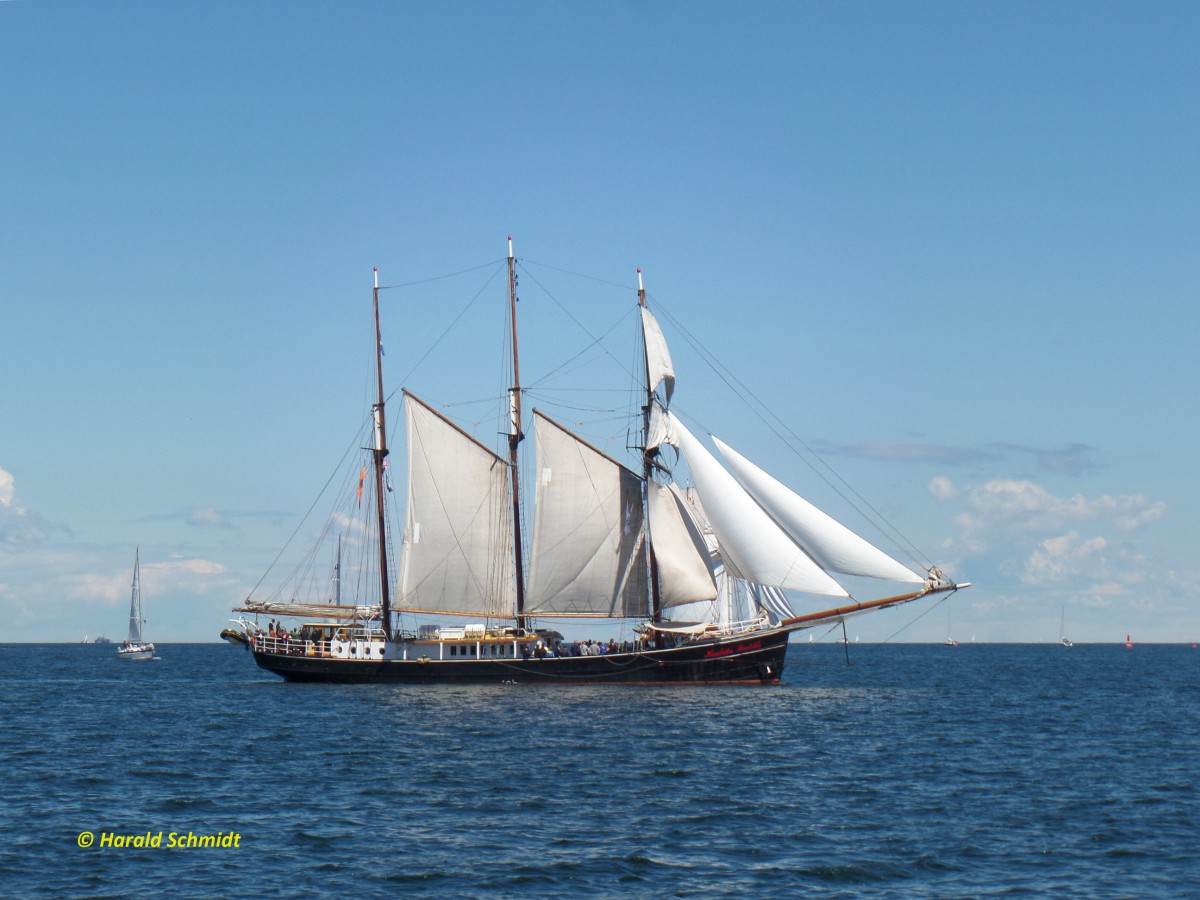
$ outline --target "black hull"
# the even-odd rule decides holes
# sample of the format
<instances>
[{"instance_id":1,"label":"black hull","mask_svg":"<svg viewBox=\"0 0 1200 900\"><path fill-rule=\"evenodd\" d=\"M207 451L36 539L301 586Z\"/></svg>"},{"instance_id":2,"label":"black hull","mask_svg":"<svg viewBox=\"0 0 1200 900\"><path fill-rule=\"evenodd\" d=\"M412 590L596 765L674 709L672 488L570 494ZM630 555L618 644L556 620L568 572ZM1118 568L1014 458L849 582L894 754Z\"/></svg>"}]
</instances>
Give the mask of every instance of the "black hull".
<instances>
[{"instance_id":1,"label":"black hull","mask_svg":"<svg viewBox=\"0 0 1200 900\"><path fill-rule=\"evenodd\" d=\"M585 685L608 684L643 685L746 684L779 684L784 667L790 631L778 629L730 639L690 643L675 648L582 657L552 657L524 660L481 659L475 660L368 660L338 659L253 650L255 661L261 667L294 682L422 684L566 684Z\"/></svg>"}]
</instances>

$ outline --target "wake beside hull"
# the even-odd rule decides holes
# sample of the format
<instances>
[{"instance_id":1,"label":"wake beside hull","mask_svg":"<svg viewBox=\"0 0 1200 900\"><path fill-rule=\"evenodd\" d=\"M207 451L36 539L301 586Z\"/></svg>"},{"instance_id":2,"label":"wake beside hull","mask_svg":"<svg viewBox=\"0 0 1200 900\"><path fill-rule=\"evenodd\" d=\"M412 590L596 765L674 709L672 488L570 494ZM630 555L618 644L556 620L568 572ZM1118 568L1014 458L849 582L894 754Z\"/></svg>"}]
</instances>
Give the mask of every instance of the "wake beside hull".
<instances>
[{"instance_id":1,"label":"wake beside hull","mask_svg":"<svg viewBox=\"0 0 1200 900\"><path fill-rule=\"evenodd\" d=\"M785 663L789 631L773 630L732 639L698 642L673 648L582 657L547 657L539 659L399 660L395 659L373 660L338 659L256 650L252 651L257 665L290 681L305 682L425 684L623 684L627 685L750 684L779 684Z\"/></svg>"}]
</instances>

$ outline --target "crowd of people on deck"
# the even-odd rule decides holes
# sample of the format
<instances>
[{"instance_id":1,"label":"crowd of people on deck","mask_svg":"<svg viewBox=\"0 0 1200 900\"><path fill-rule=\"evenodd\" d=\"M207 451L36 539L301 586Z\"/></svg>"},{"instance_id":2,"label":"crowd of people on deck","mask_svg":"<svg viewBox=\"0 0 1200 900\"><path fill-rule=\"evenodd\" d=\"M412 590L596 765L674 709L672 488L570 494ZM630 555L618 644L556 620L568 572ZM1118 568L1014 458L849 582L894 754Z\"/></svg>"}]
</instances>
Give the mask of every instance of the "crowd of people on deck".
<instances>
[{"instance_id":1,"label":"crowd of people on deck","mask_svg":"<svg viewBox=\"0 0 1200 900\"><path fill-rule=\"evenodd\" d=\"M657 635L650 641L641 635L632 641L618 641L614 639L603 641L588 640L577 642L555 641L552 646L540 639L531 647L527 643L522 645L522 656L527 659L532 658L576 657L601 656L619 653L641 652L647 649L661 647L661 642ZM321 628L307 625L287 629L281 620L278 624L273 618L264 634L272 639L285 641L318 642L329 638Z\"/></svg>"},{"instance_id":2,"label":"crowd of people on deck","mask_svg":"<svg viewBox=\"0 0 1200 900\"><path fill-rule=\"evenodd\" d=\"M316 642L325 640L326 636L321 628L305 625L301 627L294 627L289 631L282 622L277 623L272 619L269 624L267 631L267 636L279 640L293 640L305 642L311 641Z\"/></svg>"},{"instance_id":3,"label":"crowd of people on deck","mask_svg":"<svg viewBox=\"0 0 1200 900\"><path fill-rule=\"evenodd\" d=\"M558 640L551 647L539 639L531 650L528 644L523 645L522 651L524 658L571 657L601 656L619 653L642 652L648 648L647 640L640 636L634 640L619 642L615 639L604 641L587 640L573 643Z\"/></svg>"}]
</instances>

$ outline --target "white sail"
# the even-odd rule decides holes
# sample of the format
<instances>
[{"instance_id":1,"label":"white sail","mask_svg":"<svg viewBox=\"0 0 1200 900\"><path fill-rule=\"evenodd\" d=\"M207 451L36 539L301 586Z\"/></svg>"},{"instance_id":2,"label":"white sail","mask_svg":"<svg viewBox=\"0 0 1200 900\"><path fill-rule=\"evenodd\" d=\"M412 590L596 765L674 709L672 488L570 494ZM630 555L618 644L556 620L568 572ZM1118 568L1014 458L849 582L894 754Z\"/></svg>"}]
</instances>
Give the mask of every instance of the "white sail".
<instances>
[{"instance_id":1,"label":"white sail","mask_svg":"<svg viewBox=\"0 0 1200 900\"><path fill-rule=\"evenodd\" d=\"M669 405L675 381L675 375L671 358L665 338L656 319L646 307L640 307L645 347L649 389L652 394L662 385L665 404Z\"/></svg>"},{"instance_id":2,"label":"white sail","mask_svg":"<svg viewBox=\"0 0 1200 900\"><path fill-rule=\"evenodd\" d=\"M571 615L617 617L640 617L648 614L648 597L644 551L644 535L640 477L541 414L535 411L535 436L537 448L536 520L524 611L534 615Z\"/></svg>"},{"instance_id":3,"label":"white sail","mask_svg":"<svg viewBox=\"0 0 1200 900\"><path fill-rule=\"evenodd\" d=\"M910 583L922 583L924 579L838 522L797 494L714 436L713 440L737 481L788 535L798 544L826 571Z\"/></svg>"},{"instance_id":4,"label":"white sail","mask_svg":"<svg viewBox=\"0 0 1200 900\"><path fill-rule=\"evenodd\" d=\"M131 601L127 642L131 644L142 642L142 621L141 603L139 551L135 550L135 563L131 591Z\"/></svg>"},{"instance_id":5,"label":"white sail","mask_svg":"<svg viewBox=\"0 0 1200 900\"><path fill-rule=\"evenodd\" d=\"M408 504L399 607L413 610L511 618L515 610L512 562L512 531L506 462L416 398L405 391L409 465Z\"/></svg>"},{"instance_id":6,"label":"white sail","mask_svg":"<svg viewBox=\"0 0 1200 900\"><path fill-rule=\"evenodd\" d=\"M665 609L700 601L710 601L717 596L717 587L708 560L708 553L703 534L674 487L652 483L649 487L649 511L651 540L654 550L660 587L660 607Z\"/></svg>"},{"instance_id":7,"label":"white sail","mask_svg":"<svg viewBox=\"0 0 1200 900\"><path fill-rule=\"evenodd\" d=\"M848 596L847 592L823 570L783 531L672 413L671 429L687 462L710 524L719 542L723 559L741 578L766 585L824 595Z\"/></svg>"},{"instance_id":8,"label":"white sail","mask_svg":"<svg viewBox=\"0 0 1200 900\"><path fill-rule=\"evenodd\" d=\"M677 447L678 443L677 439L671 431L671 421L666 409L656 397L651 403L646 439L646 449L648 453L655 450L664 444Z\"/></svg>"},{"instance_id":9,"label":"white sail","mask_svg":"<svg viewBox=\"0 0 1200 900\"><path fill-rule=\"evenodd\" d=\"M717 591L716 603L712 604L722 622L733 621L738 592L748 600L747 615L755 615L760 611L766 610L777 620L796 615L780 588L745 581L734 576L725 566L719 543L712 529L695 489L682 490L675 486L671 487L702 535L708 556L709 567L714 575Z\"/></svg>"}]
</instances>

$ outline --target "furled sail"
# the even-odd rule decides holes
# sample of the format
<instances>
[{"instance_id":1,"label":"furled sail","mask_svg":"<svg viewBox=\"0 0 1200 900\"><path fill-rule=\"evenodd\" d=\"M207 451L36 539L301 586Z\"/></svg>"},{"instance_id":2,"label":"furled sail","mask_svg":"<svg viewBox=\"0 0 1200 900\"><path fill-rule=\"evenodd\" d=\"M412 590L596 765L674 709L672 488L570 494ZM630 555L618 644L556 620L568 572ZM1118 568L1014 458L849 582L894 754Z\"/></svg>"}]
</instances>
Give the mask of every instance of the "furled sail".
<instances>
[{"instance_id":1,"label":"furled sail","mask_svg":"<svg viewBox=\"0 0 1200 900\"><path fill-rule=\"evenodd\" d=\"M713 440L737 481L788 535L798 544L826 571L910 583L920 583L925 580L835 520L781 483L714 436Z\"/></svg>"},{"instance_id":2,"label":"furled sail","mask_svg":"<svg viewBox=\"0 0 1200 900\"><path fill-rule=\"evenodd\" d=\"M414 396L405 392L409 466L408 503L399 606L412 611L442 612L511 618L515 609L512 558L512 531L506 462Z\"/></svg>"},{"instance_id":3,"label":"furled sail","mask_svg":"<svg viewBox=\"0 0 1200 900\"><path fill-rule=\"evenodd\" d=\"M643 330L649 387L651 395L662 385L665 404L669 405L675 381L674 369L666 340L656 319L646 307L640 307Z\"/></svg>"},{"instance_id":4,"label":"furled sail","mask_svg":"<svg viewBox=\"0 0 1200 900\"><path fill-rule=\"evenodd\" d=\"M677 440L671 431L670 420L666 409L656 397L651 402L646 438L646 451L649 453L656 450L663 445L677 446Z\"/></svg>"},{"instance_id":5,"label":"furled sail","mask_svg":"<svg viewBox=\"0 0 1200 900\"><path fill-rule=\"evenodd\" d=\"M649 610L645 563L641 478L535 410L535 436L537 451L537 490L535 527L524 610L531 615L567 615L613 617L643 617Z\"/></svg>"},{"instance_id":6,"label":"furled sail","mask_svg":"<svg viewBox=\"0 0 1200 900\"><path fill-rule=\"evenodd\" d=\"M848 596L847 592L823 570L783 531L673 414L669 414L671 429L687 462L710 524L719 542L724 560L739 576L749 581L781 588L834 596Z\"/></svg>"},{"instance_id":7,"label":"furled sail","mask_svg":"<svg viewBox=\"0 0 1200 900\"><path fill-rule=\"evenodd\" d=\"M660 587L660 606L665 609L700 601L712 601L717 595L717 587L708 560L708 553L704 537L674 486L651 483L649 487L649 503L650 532L654 550Z\"/></svg>"}]
</instances>

